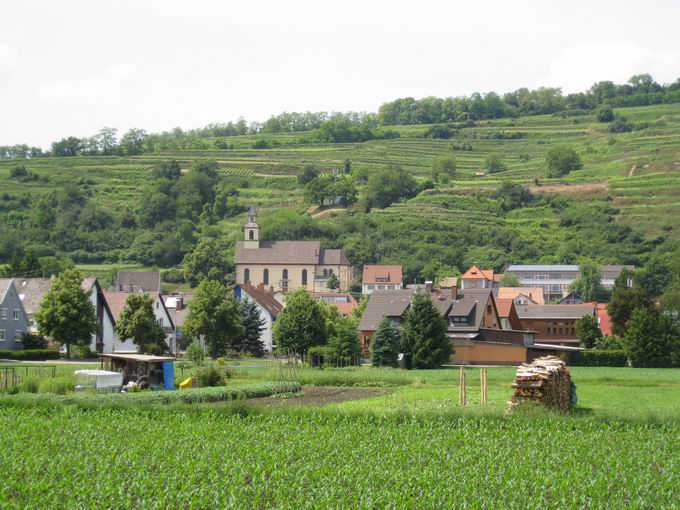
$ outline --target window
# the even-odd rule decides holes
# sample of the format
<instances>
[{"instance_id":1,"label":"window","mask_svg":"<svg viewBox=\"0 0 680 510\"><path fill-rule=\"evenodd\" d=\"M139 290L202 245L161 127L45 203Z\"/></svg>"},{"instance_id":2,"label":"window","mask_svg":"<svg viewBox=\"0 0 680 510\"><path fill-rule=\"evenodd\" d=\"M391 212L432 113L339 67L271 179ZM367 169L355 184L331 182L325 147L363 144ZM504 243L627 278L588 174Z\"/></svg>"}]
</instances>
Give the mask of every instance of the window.
<instances>
[{"instance_id":1,"label":"window","mask_svg":"<svg viewBox=\"0 0 680 510\"><path fill-rule=\"evenodd\" d=\"M13 311L13 320L18 320L19 318L19 311L20 310L16 309L14 310Z\"/></svg>"},{"instance_id":2,"label":"window","mask_svg":"<svg viewBox=\"0 0 680 510\"><path fill-rule=\"evenodd\" d=\"M248 268L247 267L244 271L244 283L249 283L250 279L250 272Z\"/></svg>"},{"instance_id":3,"label":"window","mask_svg":"<svg viewBox=\"0 0 680 510\"><path fill-rule=\"evenodd\" d=\"M287 269L283 269L282 274L282 279L284 280L288 280L288 271Z\"/></svg>"},{"instance_id":4,"label":"window","mask_svg":"<svg viewBox=\"0 0 680 510\"><path fill-rule=\"evenodd\" d=\"M6 320L7 318L7 309L4 309L4 308L0 310L0 319L2 320Z\"/></svg>"},{"instance_id":5,"label":"window","mask_svg":"<svg viewBox=\"0 0 680 510\"><path fill-rule=\"evenodd\" d=\"M305 269L302 270L302 275L301 279L302 281L302 285L307 285L307 270Z\"/></svg>"},{"instance_id":6,"label":"window","mask_svg":"<svg viewBox=\"0 0 680 510\"><path fill-rule=\"evenodd\" d=\"M163 319L162 317L158 319L158 323L160 327L163 327Z\"/></svg>"},{"instance_id":7,"label":"window","mask_svg":"<svg viewBox=\"0 0 680 510\"><path fill-rule=\"evenodd\" d=\"M157 300L155 304L157 311L159 308L159 303Z\"/></svg>"},{"instance_id":8,"label":"window","mask_svg":"<svg viewBox=\"0 0 680 510\"><path fill-rule=\"evenodd\" d=\"M264 269L263 272L263 283L266 285L270 284L269 283L269 271L268 269Z\"/></svg>"},{"instance_id":9,"label":"window","mask_svg":"<svg viewBox=\"0 0 680 510\"><path fill-rule=\"evenodd\" d=\"M19 330L16 330L15 332L15 336L14 338L15 342L21 342L22 340L23 331Z\"/></svg>"},{"instance_id":10,"label":"window","mask_svg":"<svg viewBox=\"0 0 680 510\"><path fill-rule=\"evenodd\" d=\"M248 234L249 238L249 240L254 240L254 231L252 230L250 230Z\"/></svg>"},{"instance_id":11,"label":"window","mask_svg":"<svg viewBox=\"0 0 680 510\"><path fill-rule=\"evenodd\" d=\"M491 305L487 305L487 314L490 314L491 312Z\"/></svg>"},{"instance_id":12,"label":"window","mask_svg":"<svg viewBox=\"0 0 680 510\"><path fill-rule=\"evenodd\" d=\"M327 277L328 277L328 271L329 270L325 269L324 268L322 273L324 278Z\"/></svg>"},{"instance_id":13,"label":"window","mask_svg":"<svg viewBox=\"0 0 680 510\"><path fill-rule=\"evenodd\" d=\"M0 341L5 341L5 330L0 330Z\"/></svg>"}]
</instances>

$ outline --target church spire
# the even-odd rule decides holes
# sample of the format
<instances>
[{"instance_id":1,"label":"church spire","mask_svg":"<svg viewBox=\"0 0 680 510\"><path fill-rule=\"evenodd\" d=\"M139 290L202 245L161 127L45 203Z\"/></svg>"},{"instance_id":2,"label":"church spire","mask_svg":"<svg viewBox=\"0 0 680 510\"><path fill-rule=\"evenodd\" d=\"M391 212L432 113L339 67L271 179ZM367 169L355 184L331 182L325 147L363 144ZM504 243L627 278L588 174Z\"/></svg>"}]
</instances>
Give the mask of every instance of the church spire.
<instances>
[{"instance_id":1,"label":"church spire","mask_svg":"<svg viewBox=\"0 0 680 510\"><path fill-rule=\"evenodd\" d=\"M260 227L257 221L257 215L255 207L251 205L248 211L248 220L244 227L244 232L245 236L244 247L247 248L259 248L259 233Z\"/></svg>"}]
</instances>

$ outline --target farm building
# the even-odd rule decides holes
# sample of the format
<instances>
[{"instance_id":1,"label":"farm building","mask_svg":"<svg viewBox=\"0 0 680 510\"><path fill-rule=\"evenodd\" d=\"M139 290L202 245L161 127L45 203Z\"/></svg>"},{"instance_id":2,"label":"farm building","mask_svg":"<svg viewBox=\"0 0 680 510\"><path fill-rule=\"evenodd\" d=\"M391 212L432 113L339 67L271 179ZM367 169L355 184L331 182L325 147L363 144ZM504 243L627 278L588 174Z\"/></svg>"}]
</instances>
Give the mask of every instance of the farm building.
<instances>
[{"instance_id":1,"label":"farm building","mask_svg":"<svg viewBox=\"0 0 680 510\"><path fill-rule=\"evenodd\" d=\"M516 307L519 318L523 328L536 331L536 343L547 344L569 345L578 346L580 342L575 333L575 324L577 320L587 315L596 316L596 303L585 303L578 305L526 305Z\"/></svg>"}]
</instances>

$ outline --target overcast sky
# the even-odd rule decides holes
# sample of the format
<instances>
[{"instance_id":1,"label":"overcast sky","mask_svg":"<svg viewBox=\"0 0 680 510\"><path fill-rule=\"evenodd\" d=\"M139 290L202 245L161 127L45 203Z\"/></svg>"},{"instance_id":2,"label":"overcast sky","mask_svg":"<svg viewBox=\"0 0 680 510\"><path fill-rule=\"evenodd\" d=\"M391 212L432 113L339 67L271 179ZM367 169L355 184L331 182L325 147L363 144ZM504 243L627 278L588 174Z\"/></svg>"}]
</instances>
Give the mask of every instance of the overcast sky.
<instances>
[{"instance_id":1,"label":"overcast sky","mask_svg":"<svg viewBox=\"0 0 680 510\"><path fill-rule=\"evenodd\" d=\"M377 111L380 103L400 97L452 96L493 90L502 93L522 87L559 86L566 92L585 90L595 81L609 79L623 83L634 73L649 72L660 82L671 82L680 76L680 1L578 1L370 1L235 1L52 1L10 0L0 3L0 145L26 143L48 147L51 141L68 135L89 136L103 126L117 127L122 132L133 126L156 132L178 126L188 128L237 119L262 120L281 111Z\"/></svg>"}]
</instances>

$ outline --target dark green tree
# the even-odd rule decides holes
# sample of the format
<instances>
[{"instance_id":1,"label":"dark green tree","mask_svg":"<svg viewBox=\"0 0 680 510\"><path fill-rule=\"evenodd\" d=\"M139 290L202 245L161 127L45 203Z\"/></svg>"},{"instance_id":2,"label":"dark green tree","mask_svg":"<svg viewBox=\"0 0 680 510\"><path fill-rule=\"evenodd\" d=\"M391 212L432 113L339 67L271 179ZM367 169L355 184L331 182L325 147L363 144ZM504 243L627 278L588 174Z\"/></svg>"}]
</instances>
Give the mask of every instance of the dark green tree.
<instances>
[{"instance_id":1,"label":"dark green tree","mask_svg":"<svg viewBox=\"0 0 680 510\"><path fill-rule=\"evenodd\" d=\"M297 177L298 183L301 185L305 185L311 181L319 176L319 172L318 168L310 164L306 164L303 168Z\"/></svg>"},{"instance_id":2,"label":"dark green tree","mask_svg":"<svg viewBox=\"0 0 680 510\"><path fill-rule=\"evenodd\" d=\"M70 356L71 346L86 346L90 344L92 336L97 330L97 321L94 307L91 302L89 294L82 288L82 274L75 269L67 269L55 278L49 290L43 299L40 309L36 315L37 324L40 335L47 336L67 347L67 356Z\"/></svg>"},{"instance_id":3,"label":"dark green tree","mask_svg":"<svg viewBox=\"0 0 680 510\"><path fill-rule=\"evenodd\" d=\"M199 284L193 297L188 306L189 311L184 324L184 332L188 337L196 339L203 339L210 355L214 358L226 355L228 350L244 335L244 329L242 323L242 316L239 305L232 297L226 287L217 281L206 279Z\"/></svg>"},{"instance_id":4,"label":"dark green tree","mask_svg":"<svg viewBox=\"0 0 680 510\"><path fill-rule=\"evenodd\" d=\"M575 170L582 168L582 164L581 159L577 152L572 148L567 146L562 145L560 146L555 146L548 151L545 158L547 169L547 177L552 178L556 178L561 177Z\"/></svg>"},{"instance_id":5,"label":"dark green tree","mask_svg":"<svg viewBox=\"0 0 680 510\"><path fill-rule=\"evenodd\" d=\"M678 344L677 339L679 333L676 324L668 317L660 312L654 307L642 307L634 310L630 319L624 338L632 364L636 367L671 367L674 360L678 360L677 351Z\"/></svg>"},{"instance_id":6,"label":"dark green tree","mask_svg":"<svg viewBox=\"0 0 680 510\"><path fill-rule=\"evenodd\" d=\"M132 293L127 297L125 306L115 327L116 332L121 339L131 339L142 354L164 354L169 350L165 340L165 333L156 320L153 309L154 300L151 296L141 293Z\"/></svg>"},{"instance_id":7,"label":"dark green tree","mask_svg":"<svg viewBox=\"0 0 680 510\"><path fill-rule=\"evenodd\" d=\"M367 201L369 206L374 207L385 208L402 198L409 198L415 196L418 191L418 185L411 175L398 165L391 165L389 166L372 172L369 176L365 191Z\"/></svg>"},{"instance_id":8,"label":"dark green tree","mask_svg":"<svg viewBox=\"0 0 680 510\"><path fill-rule=\"evenodd\" d=\"M441 179L442 177L447 178L455 178L457 166L455 157L451 155L445 155L434 158L431 165L431 172L432 178L435 182Z\"/></svg>"},{"instance_id":9,"label":"dark green tree","mask_svg":"<svg viewBox=\"0 0 680 510\"><path fill-rule=\"evenodd\" d=\"M285 301L285 307L274 323L274 339L278 349L289 349L299 354L305 353L310 346L323 345L327 343L328 338L324 314L319 305L303 288L287 294Z\"/></svg>"},{"instance_id":10,"label":"dark green tree","mask_svg":"<svg viewBox=\"0 0 680 510\"><path fill-rule=\"evenodd\" d=\"M193 287L196 287L202 280L207 279L216 281L220 283L224 283L227 275L231 269L232 265L229 255L222 243L215 239L207 239L200 242L193 251L185 256L183 264L183 268L185 280Z\"/></svg>"},{"instance_id":11,"label":"dark green tree","mask_svg":"<svg viewBox=\"0 0 680 510\"><path fill-rule=\"evenodd\" d=\"M594 348L599 342L602 337L602 333L599 327L597 318L592 315L586 315L575 322L575 332L583 347L590 349Z\"/></svg>"},{"instance_id":12,"label":"dark green tree","mask_svg":"<svg viewBox=\"0 0 680 510\"><path fill-rule=\"evenodd\" d=\"M380 323L373 339L371 350L372 362L373 366L381 366L398 367L398 357L400 350L400 334L399 330L392 320L386 317Z\"/></svg>"},{"instance_id":13,"label":"dark green tree","mask_svg":"<svg viewBox=\"0 0 680 510\"><path fill-rule=\"evenodd\" d=\"M356 321L351 317L338 316L334 328L334 333L329 339L328 344L333 354L339 359L353 363L358 359L361 354L361 348L358 334Z\"/></svg>"},{"instance_id":14,"label":"dark green tree","mask_svg":"<svg viewBox=\"0 0 680 510\"><path fill-rule=\"evenodd\" d=\"M452 353L451 343L447 337L447 324L432 301L429 295L418 291L414 296L410 306L405 316L403 331L401 338L401 344L406 368L424 369L429 368L437 368L447 361Z\"/></svg>"},{"instance_id":15,"label":"dark green tree","mask_svg":"<svg viewBox=\"0 0 680 510\"><path fill-rule=\"evenodd\" d=\"M340 285L340 281L337 276L333 273L330 277L326 285L327 288L331 290L335 290L339 289Z\"/></svg>"},{"instance_id":16,"label":"dark green tree","mask_svg":"<svg viewBox=\"0 0 680 510\"><path fill-rule=\"evenodd\" d=\"M623 286L616 286L613 291L611 299L607 306L607 311L612 321L614 334L621 336L625 334L627 324L631 317L634 310L642 308L652 308L653 302L644 289L635 286L630 288Z\"/></svg>"},{"instance_id":17,"label":"dark green tree","mask_svg":"<svg viewBox=\"0 0 680 510\"><path fill-rule=\"evenodd\" d=\"M239 302L239 310L241 318L241 325L243 329L243 334L237 338L232 347L235 350L244 353L248 353L258 357L264 356L264 345L262 341L261 336L265 326L265 320L261 317L258 305L253 301L249 299L244 299Z\"/></svg>"},{"instance_id":18,"label":"dark green tree","mask_svg":"<svg viewBox=\"0 0 680 510\"><path fill-rule=\"evenodd\" d=\"M518 277L516 274L507 272L502 274L500 281L500 287L520 287L520 282Z\"/></svg>"},{"instance_id":19,"label":"dark green tree","mask_svg":"<svg viewBox=\"0 0 680 510\"><path fill-rule=\"evenodd\" d=\"M596 114L597 120L601 122L606 122L606 123L610 122L614 120L614 113L612 108L608 105L603 105L598 108Z\"/></svg>"}]
</instances>

